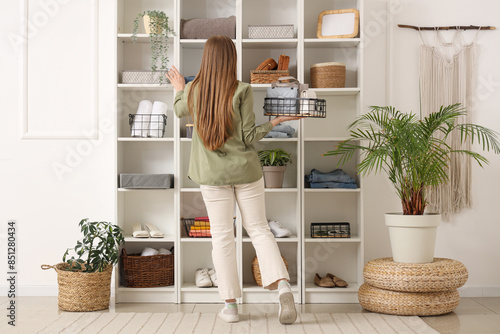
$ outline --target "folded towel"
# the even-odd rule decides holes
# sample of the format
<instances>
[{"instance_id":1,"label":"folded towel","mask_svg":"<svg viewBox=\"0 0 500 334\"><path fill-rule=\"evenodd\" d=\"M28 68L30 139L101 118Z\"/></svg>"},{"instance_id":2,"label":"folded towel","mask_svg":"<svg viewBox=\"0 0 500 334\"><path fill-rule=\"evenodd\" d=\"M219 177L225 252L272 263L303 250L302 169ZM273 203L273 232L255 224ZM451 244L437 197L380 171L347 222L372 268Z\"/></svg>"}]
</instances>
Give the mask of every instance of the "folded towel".
<instances>
[{"instance_id":1,"label":"folded towel","mask_svg":"<svg viewBox=\"0 0 500 334\"><path fill-rule=\"evenodd\" d=\"M206 226L194 226L194 225L190 227L190 230L210 230L210 225Z\"/></svg>"},{"instance_id":2,"label":"folded towel","mask_svg":"<svg viewBox=\"0 0 500 334\"><path fill-rule=\"evenodd\" d=\"M266 134L265 138L289 138L292 137L283 132L271 131L267 134Z\"/></svg>"},{"instance_id":3,"label":"folded towel","mask_svg":"<svg viewBox=\"0 0 500 334\"><path fill-rule=\"evenodd\" d=\"M166 115L167 111L167 104L159 101L154 101L152 108L152 113L149 128L148 137L154 137L159 138L163 137L164 119L163 115Z\"/></svg>"},{"instance_id":4,"label":"folded towel","mask_svg":"<svg viewBox=\"0 0 500 334\"><path fill-rule=\"evenodd\" d=\"M148 100L142 100L139 104L132 126L131 131L131 137L147 137L149 128L150 120L150 115L152 112L153 104Z\"/></svg>"},{"instance_id":5,"label":"folded towel","mask_svg":"<svg viewBox=\"0 0 500 334\"><path fill-rule=\"evenodd\" d=\"M330 172L324 173L316 169L312 169L310 175L306 175L306 180L309 182L332 182L351 183L355 183L356 181L348 175L341 169L336 169Z\"/></svg>"},{"instance_id":6,"label":"folded towel","mask_svg":"<svg viewBox=\"0 0 500 334\"><path fill-rule=\"evenodd\" d=\"M160 248L158 251L158 255L169 255L173 253L169 250L164 248Z\"/></svg>"},{"instance_id":7,"label":"folded towel","mask_svg":"<svg viewBox=\"0 0 500 334\"><path fill-rule=\"evenodd\" d=\"M193 225L191 226L203 227L207 226L210 227L210 225L209 221L195 221Z\"/></svg>"},{"instance_id":8,"label":"folded towel","mask_svg":"<svg viewBox=\"0 0 500 334\"><path fill-rule=\"evenodd\" d=\"M202 231L190 231L189 234L190 237L211 237L211 234L209 230L204 230Z\"/></svg>"},{"instance_id":9,"label":"folded towel","mask_svg":"<svg viewBox=\"0 0 500 334\"><path fill-rule=\"evenodd\" d=\"M158 250L149 247L145 247L141 254L141 256L151 256L158 255Z\"/></svg>"},{"instance_id":10,"label":"folded towel","mask_svg":"<svg viewBox=\"0 0 500 334\"><path fill-rule=\"evenodd\" d=\"M278 124L271 130L277 132L282 132L287 134L291 136L295 133L295 129L289 125L283 124Z\"/></svg>"},{"instance_id":11,"label":"folded towel","mask_svg":"<svg viewBox=\"0 0 500 334\"><path fill-rule=\"evenodd\" d=\"M195 217L195 221L209 221L209 217L207 216L203 216L205 217Z\"/></svg>"}]
</instances>

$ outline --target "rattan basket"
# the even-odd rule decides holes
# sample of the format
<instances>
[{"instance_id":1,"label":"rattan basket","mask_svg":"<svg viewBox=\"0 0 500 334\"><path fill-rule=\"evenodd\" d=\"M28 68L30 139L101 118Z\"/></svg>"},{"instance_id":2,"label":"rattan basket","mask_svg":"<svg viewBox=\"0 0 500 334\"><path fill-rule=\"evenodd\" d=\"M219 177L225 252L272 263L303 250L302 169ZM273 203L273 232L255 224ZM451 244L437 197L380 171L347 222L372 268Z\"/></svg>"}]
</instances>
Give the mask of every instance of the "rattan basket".
<instances>
[{"instance_id":1,"label":"rattan basket","mask_svg":"<svg viewBox=\"0 0 500 334\"><path fill-rule=\"evenodd\" d=\"M54 266L46 265L41 266L43 270L54 268L57 273L59 290L58 295L58 308L64 311L82 312L102 310L109 308L111 278L113 266L109 265L103 272L97 272L89 273L69 271L65 270L69 265L66 263L60 263Z\"/></svg>"},{"instance_id":2,"label":"rattan basket","mask_svg":"<svg viewBox=\"0 0 500 334\"><path fill-rule=\"evenodd\" d=\"M255 282L256 280L257 285L262 287L262 280L259 265L257 256L255 256L251 264L252 268L252 272ZM288 271L288 264L286 259L282 256L284 263Z\"/></svg>"},{"instance_id":3,"label":"rattan basket","mask_svg":"<svg viewBox=\"0 0 500 334\"><path fill-rule=\"evenodd\" d=\"M344 63L334 62L328 62L326 63L320 63L312 65L310 69L311 81L311 88L345 88L346 68Z\"/></svg>"},{"instance_id":4,"label":"rattan basket","mask_svg":"<svg viewBox=\"0 0 500 334\"><path fill-rule=\"evenodd\" d=\"M165 255L143 256L139 254L132 254L128 255L124 249L122 249L121 261L122 283L125 287L138 288L143 288L169 286L174 284L174 254Z\"/></svg>"},{"instance_id":5,"label":"rattan basket","mask_svg":"<svg viewBox=\"0 0 500 334\"><path fill-rule=\"evenodd\" d=\"M250 83L255 84L266 84L270 83L277 82L280 77L290 76L289 75L289 71L287 70L272 70L262 71L252 70L250 73Z\"/></svg>"}]
</instances>

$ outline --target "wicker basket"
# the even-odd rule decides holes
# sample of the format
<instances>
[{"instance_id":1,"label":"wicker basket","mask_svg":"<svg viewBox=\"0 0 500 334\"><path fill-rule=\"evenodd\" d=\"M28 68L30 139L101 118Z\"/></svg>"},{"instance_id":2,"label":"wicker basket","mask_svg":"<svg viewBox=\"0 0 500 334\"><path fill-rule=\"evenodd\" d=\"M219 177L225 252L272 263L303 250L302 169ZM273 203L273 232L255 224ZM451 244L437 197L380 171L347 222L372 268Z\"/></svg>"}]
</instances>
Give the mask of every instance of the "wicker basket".
<instances>
[{"instance_id":1,"label":"wicker basket","mask_svg":"<svg viewBox=\"0 0 500 334\"><path fill-rule=\"evenodd\" d=\"M140 256L140 254L131 254L129 256L123 248L121 258L122 264L121 266L122 272L121 276L123 280L122 284L126 287L137 288L143 288L169 286L174 284L174 254L164 255L144 256Z\"/></svg>"},{"instance_id":2,"label":"wicker basket","mask_svg":"<svg viewBox=\"0 0 500 334\"><path fill-rule=\"evenodd\" d=\"M311 88L344 88L345 86L346 68L344 63L334 62L329 62L327 63L320 63L312 65L310 69L311 81Z\"/></svg>"},{"instance_id":3,"label":"wicker basket","mask_svg":"<svg viewBox=\"0 0 500 334\"><path fill-rule=\"evenodd\" d=\"M275 70L261 71L253 70L250 72L251 76L250 82L253 84L265 84L270 83L277 82L280 77L282 77L289 76L289 72L287 69L286 71L280 70Z\"/></svg>"},{"instance_id":4,"label":"wicker basket","mask_svg":"<svg viewBox=\"0 0 500 334\"><path fill-rule=\"evenodd\" d=\"M83 312L109 309L111 277L114 266L109 266L102 272L87 273L81 272L67 271L68 263L60 263L54 266L46 265L41 266L43 270L53 269L57 272L59 289L58 298L58 308L64 311Z\"/></svg>"},{"instance_id":5,"label":"wicker basket","mask_svg":"<svg viewBox=\"0 0 500 334\"><path fill-rule=\"evenodd\" d=\"M262 280L259 265L257 256L255 256L251 263L252 267L252 272L255 282L256 280L257 285L262 287ZM286 259L282 256L284 263L288 271L288 264Z\"/></svg>"}]
</instances>

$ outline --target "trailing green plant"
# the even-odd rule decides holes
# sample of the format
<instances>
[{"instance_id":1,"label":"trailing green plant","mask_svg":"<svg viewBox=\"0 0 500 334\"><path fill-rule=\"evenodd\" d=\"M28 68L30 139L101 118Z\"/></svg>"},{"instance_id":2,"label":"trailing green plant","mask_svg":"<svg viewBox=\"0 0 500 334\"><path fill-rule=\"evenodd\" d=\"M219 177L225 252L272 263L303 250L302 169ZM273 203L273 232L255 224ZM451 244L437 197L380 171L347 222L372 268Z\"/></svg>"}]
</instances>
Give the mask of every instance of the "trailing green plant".
<instances>
[{"instance_id":1,"label":"trailing green plant","mask_svg":"<svg viewBox=\"0 0 500 334\"><path fill-rule=\"evenodd\" d=\"M81 220L79 224L81 231L84 235L83 239L79 240L74 248L68 248L63 256L63 261L69 264L68 271L94 272L102 272L109 265L115 265L119 259L119 246L124 243L123 231L119 226L106 222L90 222L87 218ZM72 256L68 258L71 249L78 257Z\"/></svg>"},{"instance_id":2,"label":"trailing green plant","mask_svg":"<svg viewBox=\"0 0 500 334\"><path fill-rule=\"evenodd\" d=\"M139 22L145 15L149 16L150 20L149 26L150 30L151 65L151 71L155 72L160 71L161 73L159 81L160 86L166 79L163 74L167 71L168 61L168 55L167 57L169 35L171 32L174 36L175 34L174 30L169 25L169 19L165 12L156 10L147 10L137 15L134 21L134 26L132 36L133 43L135 43L137 39L137 31L139 26Z\"/></svg>"},{"instance_id":3,"label":"trailing green plant","mask_svg":"<svg viewBox=\"0 0 500 334\"><path fill-rule=\"evenodd\" d=\"M262 150L258 152L258 155L260 160L261 166L285 166L292 162L291 154L282 149L273 149L269 150Z\"/></svg>"},{"instance_id":4,"label":"trailing green plant","mask_svg":"<svg viewBox=\"0 0 500 334\"><path fill-rule=\"evenodd\" d=\"M350 125L350 138L342 142L332 150L323 155L340 155L339 165L343 164L352 159L356 152L360 151L360 161L357 167L359 174L366 175L372 172L384 171L394 186L398 196L401 200L404 215L423 215L428 202L426 196L428 189L447 182L448 178L447 172L451 156L456 154L469 156L481 166L488 163L487 159L479 153L467 149L453 148L446 141L453 132L459 132L461 145L469 141L472 145L475 141L482 145L483 151L493 150L497 155L500 151L496 132L479 125L459 122L459 117L466 114L465 109L458 104L447 106L442 106L438 112L434 112L421 120L413 113L404 113L390 106L386 107L372 106L369 112L361 116Z\"/></svg>"}]
</instances>

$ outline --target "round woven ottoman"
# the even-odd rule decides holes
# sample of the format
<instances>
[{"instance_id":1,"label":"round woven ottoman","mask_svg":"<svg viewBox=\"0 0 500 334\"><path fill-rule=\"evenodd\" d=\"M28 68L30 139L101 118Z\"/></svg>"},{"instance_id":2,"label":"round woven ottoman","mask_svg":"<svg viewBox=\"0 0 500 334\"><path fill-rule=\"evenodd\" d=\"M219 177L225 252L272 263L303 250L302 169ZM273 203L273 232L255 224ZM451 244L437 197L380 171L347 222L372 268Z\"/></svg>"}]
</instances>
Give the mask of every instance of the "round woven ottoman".
<instances>
[{"instance_id":1,"label":"round woven ottoman","mask_svg":"<svg viewBox=\"0 0 500 334\"><path fill-rule=\"evenodd\" d=\"M466 267L460 262L455 260L443 258L435 258L433 262L418 264L393 262L392 258L382 258L370 261L365 265L363 273L365 282L374 287L392 291L411 292L437 292L454 290L464 285L468 278L468 272Z\"/></svg>"},{"instance_id":2,"label":"round woven ottoman","mask_svg":"<svg viewBox=\"0 0 500 334\"><path fill-rule=\"evenodd\" d=\"M403 292L386 290L375 287L365 283L359 288L358 297L360 303L362 307L370 311L380 313L396 315L430 316L435 315L439 315L451 312L458 306L460 299L459 293L456 289L442 292Z\"/></svg>"}]
</instances>

